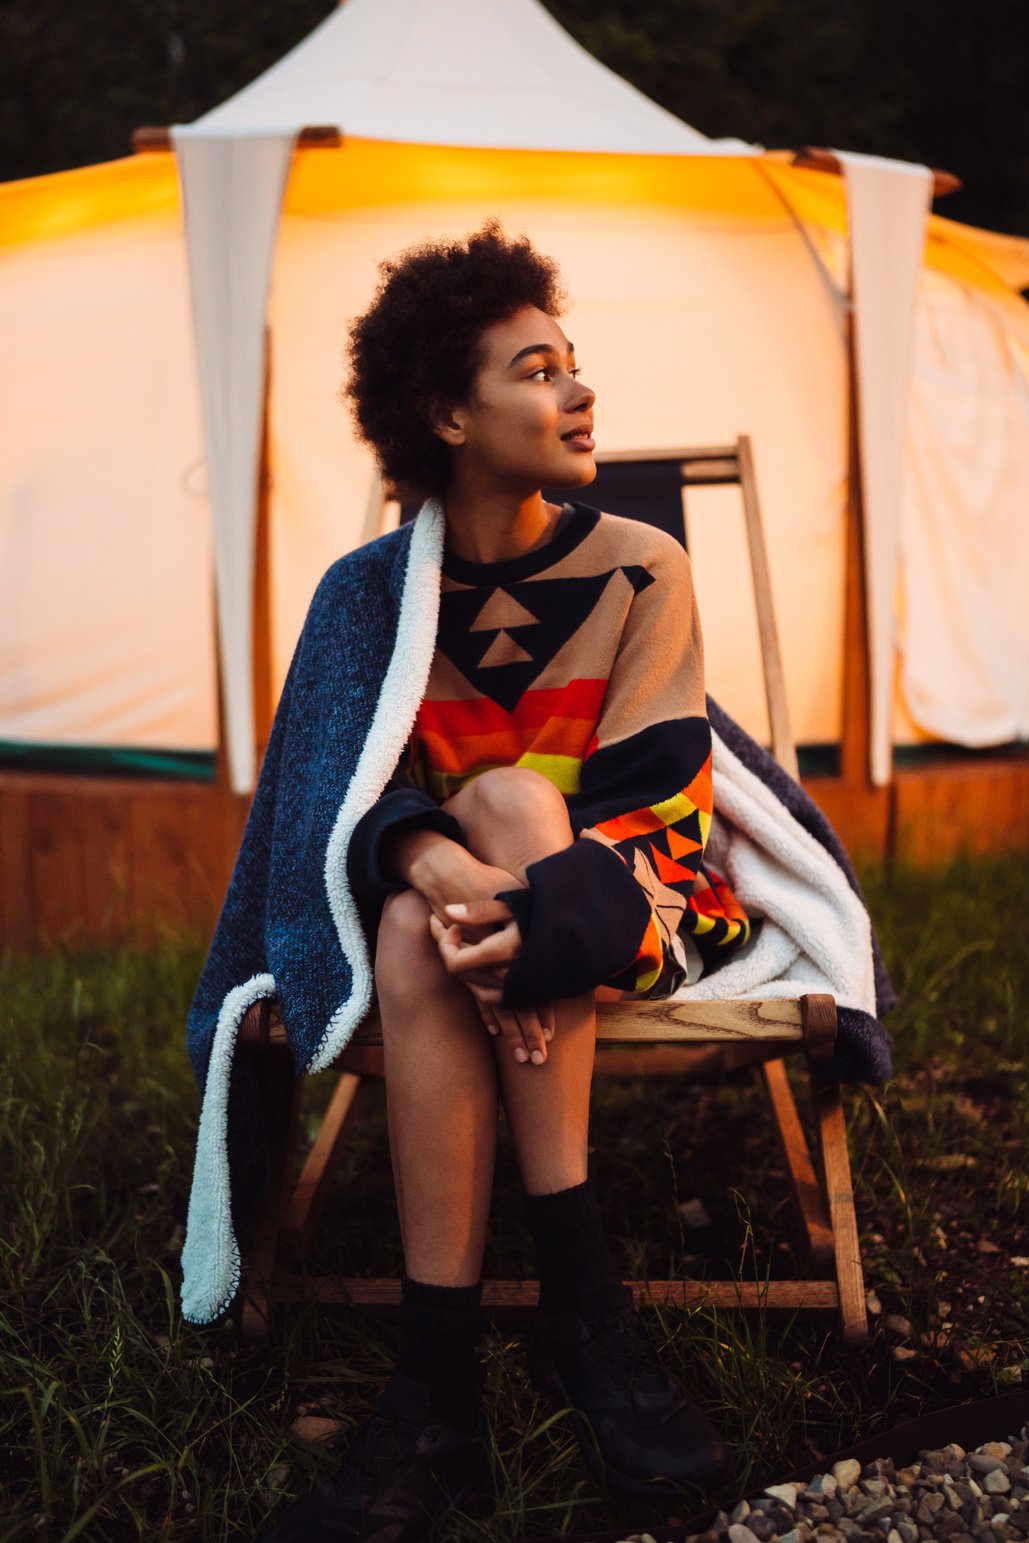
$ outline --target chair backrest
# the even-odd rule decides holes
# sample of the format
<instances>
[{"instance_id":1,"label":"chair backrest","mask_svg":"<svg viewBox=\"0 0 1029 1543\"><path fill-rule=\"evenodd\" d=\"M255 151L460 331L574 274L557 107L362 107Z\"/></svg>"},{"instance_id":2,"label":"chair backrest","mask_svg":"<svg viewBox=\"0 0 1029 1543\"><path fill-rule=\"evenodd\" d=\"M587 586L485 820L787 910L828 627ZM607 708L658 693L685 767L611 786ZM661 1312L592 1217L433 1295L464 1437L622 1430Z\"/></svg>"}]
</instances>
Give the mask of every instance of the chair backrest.
<instances>
[{"instance_id":1,"label":"chair backrest","mask_svg":"<svg viewBox=\"0 0 1029 1543\"><path fill-rule=\"evenodd\" d=\"M598 476L585 492L587 501L610 511L646 521L672 534L686 546L685 505L687 488L736 483L741 491L773 756L791 776L798 777L798 760L790 725L767 554L757 490L750 436L743 435L727 446L599 453L596 458ZM401 524L417 515L418 504L401 506ZM559 491L547 494L557 503L564 495Z\"/></svg>"},{"instance_id":2,"label":"chair backrest","mask_svg":"<svg viewBox=\"0 0 1029 1543\"><path fill-rule=\"evenodd\" d=\"M749 434L741 434L734 444L696 447L678 450L624 450L597 456L597 477L588 490L589 501L611 511L647 521L674 536L686 547L686 488L736 483L743 496L743 513L758 629L773 756L792 777L797 777L797 751L793 740L772 595L772 583L754 471L754 457Z\"/></svg>"}]
</instances>

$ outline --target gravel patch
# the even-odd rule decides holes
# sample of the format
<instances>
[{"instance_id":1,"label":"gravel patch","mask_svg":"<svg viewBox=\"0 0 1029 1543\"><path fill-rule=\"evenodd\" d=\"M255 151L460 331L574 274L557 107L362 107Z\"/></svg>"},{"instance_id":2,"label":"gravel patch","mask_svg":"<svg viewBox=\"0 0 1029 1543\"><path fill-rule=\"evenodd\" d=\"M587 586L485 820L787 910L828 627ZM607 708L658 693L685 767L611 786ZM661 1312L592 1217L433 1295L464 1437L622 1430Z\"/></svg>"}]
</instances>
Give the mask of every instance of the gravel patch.
<instances>
[{"instance_id":1,"label":"gravel patch","mask_svg":"<svg viewBox=\"0 0 1029 1543\"><path fill-rule=\"evenodd\" d=\"M754 1501L742 1500L729 1512L720 1510L707 1531L689 1535L687 1543L841 1543L1020 1543L1029 1538L1029 1424L1005 1441L989 1441L970 1453L954 1442L938 1450L921 1450L916 1461L898 1468L891 1458L876 1459L862 1467L856 1459L842 1460L805 1483L772 1484ZM651 1533L630 1534L620 1543L656 1543Z\"/></svg>"}]
</instances>

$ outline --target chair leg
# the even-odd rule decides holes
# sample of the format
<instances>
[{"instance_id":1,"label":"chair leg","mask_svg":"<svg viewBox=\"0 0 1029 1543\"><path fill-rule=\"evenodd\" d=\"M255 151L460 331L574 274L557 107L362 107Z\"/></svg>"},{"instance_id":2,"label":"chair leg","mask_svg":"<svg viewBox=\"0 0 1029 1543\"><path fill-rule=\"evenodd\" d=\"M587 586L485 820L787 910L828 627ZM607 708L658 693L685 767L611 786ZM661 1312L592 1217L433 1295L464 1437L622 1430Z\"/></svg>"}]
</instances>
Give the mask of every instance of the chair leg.
<instances>
[{"instance_id":1,"label":"chair leg","mask_svg":"<svg viewBox=\"0 0 1029 1543\"><path fill-rule=\"evenodd\" d=\"M842 1097L838 1086L814 1090L814 1102L826 1195L834 1238L841 1331L846 1344L861 1344L868 1340L867 1310Z\"/></svg>"},{"instance_id":2,"label":"chair leg","mask_svg":"<svg viewBox=\"0 0 1029 1543\"><path fill-rule=\"evenodd\" d=\"M269 1142L269 1163L266 1193L259 1223L244 1265L241 1331L244 1339L257 1340L267 1337L271 1330L273 1287L277 1262L279 1228L291 1186L293 1158L300 1105L300 1082L296 1076L292 1054L287 1046L271 1044L254 1050L260 1093Z\"/></svg>"},{"instance_id":3,"label":"chair leg","mask_svg":"<svg viewBox=\"0 0 1029 1543\"><path fill-rule=\"evenodd\" d=\"M280 1232L282 1248L295 1258L302 1258L319 1221L323 1207L341 1160L350 1128L357 1114L362 1077L354 1072L344 1071L340 1075L328 1109L296 1185L289 1196Z\"/></svg>"},{"instance_id":4,"label":"chair leg","mask_svg":"<svg viewBox=\"0 0 1029 1543\"><path fill-rule=\"evenodd\" d=\"M797 1217L805 1235L809 1261L812 1268L831 1276L834 1264L834 1246L833 1231L823 1194L816 1175L812 1158L800 1121L784 1061L777 1059L763 1062L761 1068L788 1174Z\"/></svg>"}]
</instances>

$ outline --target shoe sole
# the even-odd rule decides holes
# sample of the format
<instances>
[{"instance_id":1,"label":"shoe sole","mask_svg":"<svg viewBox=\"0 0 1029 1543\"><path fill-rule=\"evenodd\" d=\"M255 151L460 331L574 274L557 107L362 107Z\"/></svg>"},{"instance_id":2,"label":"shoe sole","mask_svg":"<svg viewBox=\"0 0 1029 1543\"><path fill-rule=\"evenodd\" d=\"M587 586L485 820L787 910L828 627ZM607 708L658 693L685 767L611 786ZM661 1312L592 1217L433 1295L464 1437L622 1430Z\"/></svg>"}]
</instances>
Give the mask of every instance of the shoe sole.
<instances>
[{"instance_id":1,"label":"shoe sole","mask_svg":"<svg viewBox=\"0 0 1029 1543\"><path fill-rule=\"evenodd\" d=\"M728 1464L692 1479L677 1482L664 1478L644 1479L621 1471L602 1456L598 1449L591 1425L576 1407L557 1370L552 1364L531 1352L527 1355L527 1369L534 1386L547 1397L568 1409L567 1418L575 1433L584 1462L595 1479L617 1496L631 1498L678 1498L685 1487L711 1489L732 1478L735 1470Z\"/></svg>"}]
</instances>

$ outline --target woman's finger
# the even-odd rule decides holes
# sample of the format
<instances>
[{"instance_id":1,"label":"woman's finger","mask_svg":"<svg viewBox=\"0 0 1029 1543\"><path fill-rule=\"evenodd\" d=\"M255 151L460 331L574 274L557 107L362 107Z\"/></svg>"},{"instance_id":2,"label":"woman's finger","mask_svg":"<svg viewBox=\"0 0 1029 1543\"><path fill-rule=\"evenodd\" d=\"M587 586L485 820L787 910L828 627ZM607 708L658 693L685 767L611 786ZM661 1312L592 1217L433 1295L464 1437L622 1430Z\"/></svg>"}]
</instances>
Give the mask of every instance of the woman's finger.
<instances>
[{"instance_id":1,"label":"woman's finger","mask_svg":"<svg viewBox=\"0 0 1029 1543\"><path fill-rule=\"evenodd\" d=\"M529 1060L534 1065L542 1065L547 1059L546 1041L539 1012L535 1009L520 1009L517 1014Z\"/></svg>"},{"instance_id":2,"label":"woman's finger","mask_svg":"<svg viewBox=\"0 0 1029 1543\"><path fill-rule=\"evenodd\" d=\"M444 907L450 920L459 922L463 925L480 926L510 921L513 915L506 903L499 899L449 903Z\"/></svg>"},{"instance_id":3,"label":"woman's finger","mask_svg":"<svg viewBox=\"0 0 1029 1543\"><path fill-rule=\"evenodd\" d=\"M521 1063L529 1063L529 1054L517 1013L512 1010L495 1007L493 1009L495 1019L499 1026L505 1048L513 1054L515 1060Z\"/></svg>"},{"instance_id":4,"label":"woman's finger","mask_svg":"<svg viewBox=\"0 0 1029 1543\"><path fill-rule=\"evenodd\" d=\"M448 971L462 977L471 972L510 964L519 956L521 941L518 925L512 920L507 926L478 943L464 945L460 940L460 928L456 925L446 928L436 939Z\"/></svg>"}]
</instances>

